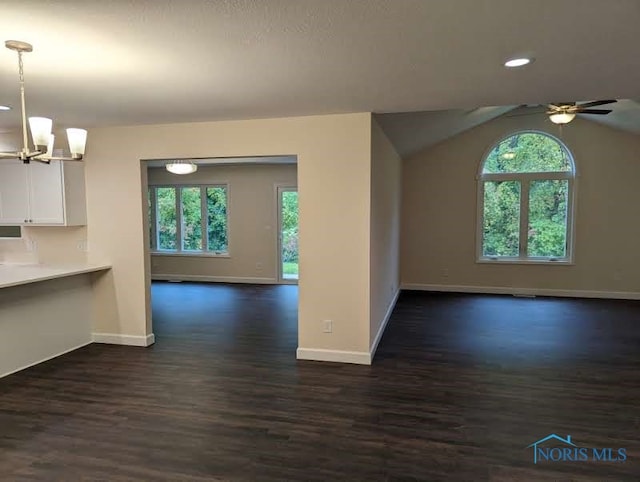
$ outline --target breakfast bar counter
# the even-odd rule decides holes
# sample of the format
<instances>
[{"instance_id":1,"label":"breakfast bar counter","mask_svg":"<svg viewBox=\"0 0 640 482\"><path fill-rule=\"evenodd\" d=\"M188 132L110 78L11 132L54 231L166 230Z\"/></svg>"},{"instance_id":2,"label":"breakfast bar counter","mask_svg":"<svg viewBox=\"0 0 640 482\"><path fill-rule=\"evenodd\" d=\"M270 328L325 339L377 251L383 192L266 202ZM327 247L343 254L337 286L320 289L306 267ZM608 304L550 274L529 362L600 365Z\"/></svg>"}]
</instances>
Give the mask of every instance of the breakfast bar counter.
<instances>
[{"instance_id":1,"label":"breakfast bar counter","mask_svg":"<svg viewBox=\"0 0 640 482\"><path fill-rule=\"evenodd\" d=\"M110 269L110 265L90 264L48 265L37 264L0 264L0 288L5 288L71 276L88 273L102 271Z\"/></svg>"},{"instance_id":2,"label":"breakfast bar counter","mask_svg":"<svg viewBox=\"0 0 640 482\"><path fill-rule=\"evenodd\" d=\"M0 377L2 377L76 349L92 342L93 320L95 316L95 308L93 287L95 279L110 269L110 265L100 264L77 263L68 265L20 264L0 264Z\"/></svg>"}]
</instances>

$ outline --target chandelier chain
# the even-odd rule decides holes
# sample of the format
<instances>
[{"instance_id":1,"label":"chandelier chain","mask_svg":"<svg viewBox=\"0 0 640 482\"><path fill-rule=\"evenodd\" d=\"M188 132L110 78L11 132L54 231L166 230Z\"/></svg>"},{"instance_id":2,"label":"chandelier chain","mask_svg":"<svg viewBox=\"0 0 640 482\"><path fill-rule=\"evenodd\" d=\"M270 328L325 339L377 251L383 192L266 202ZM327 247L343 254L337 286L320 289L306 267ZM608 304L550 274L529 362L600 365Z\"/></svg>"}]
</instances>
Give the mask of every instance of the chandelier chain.
<instances>
[{"instance_id":1,"label":"chandelier chain","mask_svg":"<svg viewBox=\"0 0 640 482\"><path fill-rule=\"evenodd\" d=\"M27 125L26 113L25 94L23 64L22 51L18 50L18 57L19 69L20 87L21 113L22 117L22 128L23 144L22 155L27 157L29 152L28 146Z\"/></svg>"},{"instance_id":2,"label":"chandelier chain","mask_svg":"<svg viewBox=\"0 0 640 482\"><path fill-rule=\"evenodd\" d=\"M20 51L18 52L19 66L19 74L20 82L23 83L24 83L24 79L23 64L22 52Z\"/></svg>"}]
</instances>

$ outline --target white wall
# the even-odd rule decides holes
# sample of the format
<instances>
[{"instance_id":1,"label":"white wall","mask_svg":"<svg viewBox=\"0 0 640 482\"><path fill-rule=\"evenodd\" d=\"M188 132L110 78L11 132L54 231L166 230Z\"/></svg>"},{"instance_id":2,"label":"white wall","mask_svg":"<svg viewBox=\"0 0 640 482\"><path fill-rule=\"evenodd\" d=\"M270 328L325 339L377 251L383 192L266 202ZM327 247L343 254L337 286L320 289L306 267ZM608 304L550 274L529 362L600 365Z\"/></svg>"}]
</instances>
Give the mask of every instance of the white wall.
<instances>
[{"instance_id":1,"label":"white wall","mask_svg":"<svg viewBox=\"0 0 640 482\"><path fill-rule=\"evenodd\" d=\"M441 289L484 289L492 287L509 291L524 289L547 294L572 292L585 296L639 297L640 291L640 223L637 216L640 203L640 137L611 129L579 118L564 127L559 136L559 127L549 123L542 115L500 118L461 134L405 161L403 169L403 189L401 270L403 285ZM578 169L575 247L575 265L493 265L476 263L475 255L476 239L477 187L476 176L482 157L495 142L515 130L536 129L561 137L573 154Z\"/></svg>"},{"instance_id":2,"label":"white wall","mask_svg":"<svg viewBox=\"0 0 640 482\"><path fill-rule=\"evenodd\" d=\"M150 278L145 252L148 235L145 228L146 196L143 192L146 175L141 165L141 159L232 157L283 155L296 155L298 160L298 180L300 211L299 357L320 359L343 354L361 359L368 354L370 338L369 270L370 264L370 188L371 114L354 114L258 120L91 129L87 150L86 167L90 260L108 260L113 266L111 273L97 282L99 306L95 331L145 337L152 331L148 293ZM333 334L322 333L322 322L325 318L333 320Z\"/></svg>"},{"instance_id":3,"label":"white wall","mask_svg":"<svg viewBox=\"0 0 640 482\"><path fill-rule=\"evenodd\" d=\"M377 339L395 301L399 287L399 254L401 175L401 161L394 148L375 120L372 124L371 177L371 222L370 281L370 342L374 352L379 339Z\"/></svg>"},{"instance_id":4,"label":"white wall","mask_svg":"<svg viewBox=\"0 0 640 482\"><path fill-rule=\"evenodd\" d=\"M175 184L227 184L228 206L228 229L229 255L223 257L151 255L151 269L152 277L160 279L177 279L256 282L276 282L278 277L277 256L277 210L276 185L297 187L297 168L295 164L245 164L231 166L225 165L201 166L194 174L179 176L169 173L163 168L150 168L148 172L148 185Z\"/></svg>"}]
</instances>

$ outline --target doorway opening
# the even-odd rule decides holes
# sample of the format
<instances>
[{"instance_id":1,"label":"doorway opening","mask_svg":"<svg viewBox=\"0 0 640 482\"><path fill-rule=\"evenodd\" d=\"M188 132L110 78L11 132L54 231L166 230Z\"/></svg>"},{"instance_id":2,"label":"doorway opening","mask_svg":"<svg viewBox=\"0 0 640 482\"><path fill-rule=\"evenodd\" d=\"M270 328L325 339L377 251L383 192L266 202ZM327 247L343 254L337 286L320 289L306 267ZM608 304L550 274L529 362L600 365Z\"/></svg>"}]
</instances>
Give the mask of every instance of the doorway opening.
<instances>
[{"instance_id":1,"label":"doorway opening","mask_svg":"<svg viewBox=\"0 0 640 482\"><path fill-rule=\"evenodd\" d=\"M142 187L145 197L144 215L145 248L149 277L149 296L153 324L166 315L168 320L159 330L160 336L173 330L200 330L197 326L183 323L184 317L178 316L165 300L184 299L177 305L187 312L184 300L188 299L190 317L211 324L211 330L224 318L222 312L254 290L287 302L287 309L297 306L297 285L298 273L298 240L297 157L288 155L264 157L186 159L198 167L188 174L178 175L165 168L172 159L151 159L142 161ZM262 322L259 315L245 320L249 325ZM257 285L290 285L263 289ZM237 315L241 310L231 310ZM276 190L283 187L283 194ZM297 329L290 333L297 336ZM182 285L162 283L166 281ZM232 290L235 295L227 296Z\"/></svg>"}]
</instances>

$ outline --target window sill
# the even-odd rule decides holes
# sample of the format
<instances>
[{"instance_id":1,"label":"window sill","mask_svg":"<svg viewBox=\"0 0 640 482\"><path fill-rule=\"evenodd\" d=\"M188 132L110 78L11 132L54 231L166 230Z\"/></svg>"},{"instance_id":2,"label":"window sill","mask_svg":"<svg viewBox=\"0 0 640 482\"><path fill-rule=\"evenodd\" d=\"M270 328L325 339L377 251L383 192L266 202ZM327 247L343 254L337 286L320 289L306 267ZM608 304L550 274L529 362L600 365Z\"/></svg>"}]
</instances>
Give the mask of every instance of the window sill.
<instances>
[{"instance_id":1,"label":"window sill","mask_svg":"<svg viewBox=\"0 0 640 482\"><path fill-rule=\"evenodd\" d=\"M491 258L480 258L476 260L476 264L500 264L523 265L551 265L572 266L576 264L572 260L564 259L555 260L545 259L523 259L511 258L503 259L499 258L495 259Z\"/></svg>"},{"instance_id":2,"label":"window sill","mask_svg":"<svg viewBox=\"0 0 640 482\"><path fill-rule=\"evenodd\" d=\"M221 254L201 252L183 252L161 251L151 251L151 255L154 256L182 257L195 257L218 258L230 258L229 253L221 253Z\"/></svg>"}]
</instances>

